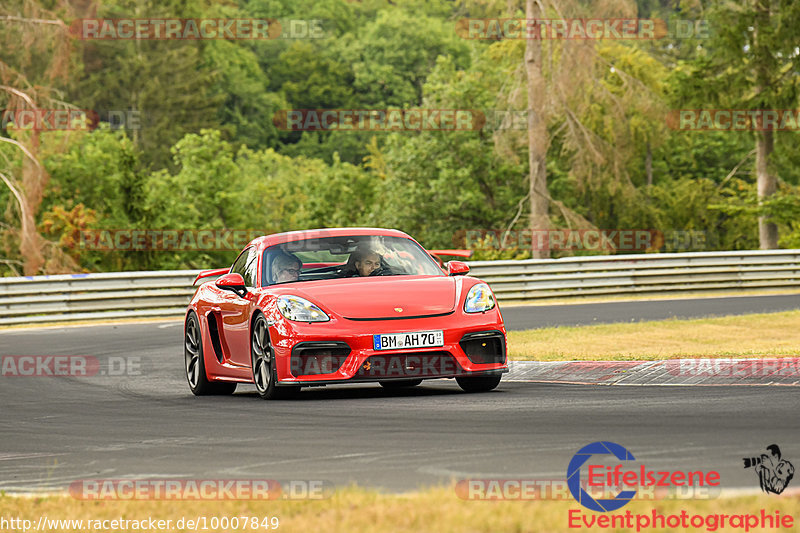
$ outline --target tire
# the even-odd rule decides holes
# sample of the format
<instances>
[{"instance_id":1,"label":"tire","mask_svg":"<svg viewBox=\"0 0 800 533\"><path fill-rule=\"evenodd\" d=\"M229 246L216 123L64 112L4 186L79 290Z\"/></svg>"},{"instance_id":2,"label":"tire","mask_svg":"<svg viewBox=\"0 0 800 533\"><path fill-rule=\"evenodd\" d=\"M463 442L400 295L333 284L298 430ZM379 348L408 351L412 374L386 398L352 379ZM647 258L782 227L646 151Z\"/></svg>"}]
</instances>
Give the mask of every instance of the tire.
<instances>
[{"instance_id":1,"label":"tire","mask_svg":"<svg viewBox=\"0 0 800 533\"><path fill-rule=\"evenodd\" d=\"M496 375L494 376L466 377L456 377L456 380L459 386L466 392L486 392L494 389L499 385L502 375Z\"/></svg>"},{"instance_id":2,"label":"tire","mask_svg":"<svg viewBox=\"0 0 800 533\"><path fill-rule=\"evenodd\" d=\"M410 379L406 380L379 381L381 386L387 389L397 389L414 387L422 383L422 379Z\"/></svg>"},{"instance_id":3,"label":"tire","mask_svg":"<svg viewBox=\"0 0 800 533\"><path fill-rule=\"evenodd\" d=\"M205 365L201 331L197 315L192 310L187 318L185 326L185 340L184 344L185 360L185 370L188 384L193 394L197 396L216 395L230 395L236 390L236 383L218 382L208 381Z\"/></svg>"},{"instance_id":4,"label":"tire","mask_svg":"<svg viewBox=\"0 0 800 533\"><path fill-rule=\"evenodd\" d=\"M277 374L273 351L271 347L266 319L260 313L254 321L251 336L251 355L253 379L258 395L265 400L287 399L296 395L301 387L278 387L277 382Z\"/></svg>"}]
</instances>

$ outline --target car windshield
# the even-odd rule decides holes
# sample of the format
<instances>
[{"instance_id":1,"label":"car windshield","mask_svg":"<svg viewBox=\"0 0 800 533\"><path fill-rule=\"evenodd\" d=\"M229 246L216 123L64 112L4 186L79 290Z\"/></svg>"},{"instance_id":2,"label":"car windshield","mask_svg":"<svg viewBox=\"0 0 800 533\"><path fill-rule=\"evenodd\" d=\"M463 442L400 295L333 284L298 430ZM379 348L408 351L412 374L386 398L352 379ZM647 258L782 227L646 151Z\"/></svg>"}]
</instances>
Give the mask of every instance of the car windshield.
<instances>
[{"instance_id":1,"label":"car windshield","mask_svg":"<svg viewBox=\"0 0 800 533\"><path fill-rule=\"evenodd\" d=\"M408 238L384 236L344 236L336 237L315 238L291 242L273 246L265 249L263 259L262 286L282 283L342 278L354 278L384 276L419 275L445 275L428 253L416 243Z\"/></svg>"}]
</instances>

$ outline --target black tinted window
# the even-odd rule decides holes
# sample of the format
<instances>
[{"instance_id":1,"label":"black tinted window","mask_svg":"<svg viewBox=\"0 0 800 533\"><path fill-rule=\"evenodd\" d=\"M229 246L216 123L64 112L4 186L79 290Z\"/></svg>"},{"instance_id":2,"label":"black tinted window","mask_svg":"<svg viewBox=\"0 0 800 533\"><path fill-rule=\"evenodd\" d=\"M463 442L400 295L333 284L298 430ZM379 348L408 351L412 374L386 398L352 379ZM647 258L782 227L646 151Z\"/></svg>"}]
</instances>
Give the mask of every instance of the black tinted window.
<instances>
[{"instance_id":1,"label":"black tinted window","mask_svg":"<svg viewBox=\"0 0 800 533\"><path fill-rule=\"evenodd\" d=\"M245 275L245 269L247 264L250 257L255 255L253 247L248 247L240 253L240 254L234 262L230 270L231 273L238 273L244 277L246 285L248 285L246 276Z\"/></svg>"},{"instance_id":2,"label":"black tinted window","mask_svg":"<svg viewBox=\"0 0 800 533\"><path fill-rule=\"evenodd\" d=\"M245 285L249 287L255 287L257 278L257 262L258 257L253 246L249 250L248 256L243 277L245 281Z\"/></svg>"}]
</instances>

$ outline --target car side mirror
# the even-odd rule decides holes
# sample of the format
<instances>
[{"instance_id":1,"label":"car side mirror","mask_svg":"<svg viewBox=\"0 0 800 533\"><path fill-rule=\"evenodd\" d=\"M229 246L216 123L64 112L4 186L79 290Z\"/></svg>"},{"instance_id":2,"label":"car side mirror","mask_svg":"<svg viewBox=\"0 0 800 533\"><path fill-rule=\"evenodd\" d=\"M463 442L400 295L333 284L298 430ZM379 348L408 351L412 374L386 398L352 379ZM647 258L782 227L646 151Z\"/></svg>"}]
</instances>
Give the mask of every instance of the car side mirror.
<instances>
[{"instance_id":1,"label":"car side mirror","mask_svg":"<svg viewBox=\"0 0 800 533\"><path fill-rule=\"evenodd\" d=\"M247 291L244 280L241 274L237 273L229 273L221 276L215 281L215 285L221 289L232 291L241 297L247 294Z\"/></svg>"},{"instance_id":2,"label":"car side mirror","mask_svg":"<svg viewBox=\"0 0 800 533\"><path fill-rule=\"evenodd\" d=\"M448 270L448 276L466 275L470 270L468 265L464 262L458 261L453 260L448 262L447 266Z\"/></svg>"}]
</instances>

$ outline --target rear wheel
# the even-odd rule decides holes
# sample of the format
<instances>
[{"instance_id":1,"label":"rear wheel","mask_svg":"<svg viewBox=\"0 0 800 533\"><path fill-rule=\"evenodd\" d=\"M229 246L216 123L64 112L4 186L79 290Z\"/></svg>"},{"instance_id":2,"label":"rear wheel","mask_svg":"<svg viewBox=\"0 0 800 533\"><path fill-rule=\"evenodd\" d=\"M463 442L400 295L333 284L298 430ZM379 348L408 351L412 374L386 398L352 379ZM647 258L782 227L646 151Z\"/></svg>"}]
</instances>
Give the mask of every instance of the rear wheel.
<instances>
[{"instance_id":1,"label":"rear wheel","mask_svg":"<svg viewBox=\"0 0 800 533\"><path fill-rule=\"evenodd\" d=\"M495 376L465 377L456 377L456 380L459 386L466 392L483 392L495 389L499 385L502 375L497 375Z\"/></svg>"},{"instance_id":2,"label":"rear wheel","mask_svg":"<svg viewBox=\"0 0 800 533\"><path fill-rule=\"evenodd\" d=\"M262 399L269 400L289 398L298 393L301 387L277 387L277 374L273 349L272 351L266 320L263 315L259 314L253 324L251 336L251 354L253 378L257 393Z\"/></svg>"},{"instance_id":3,"label":"rear wheel","mask_svg":"<svg viewBox=\"0 0 800 533\"><path fill-rule=\"evenodd\" d=\"M205 367L201 330L197 316L194 312L190 312L185 325L185 367L188 384L193 394L198 396L209 395L223 395L232 394L236 388L236 383L214 382L208 380Z\"/></svg>"},{"instance_id":4,"label":"rear wheel","mask_svg":"<svg viewBox=\"0 0 800 533\"><path fill-rule=\"evenodd\" d=\"M409 379L407 380L403 380L381 381L379 382L382 387L389 389L393 389L408 388L416 386L422 383L422 379Z\"/></svg>"}]
</instances>

